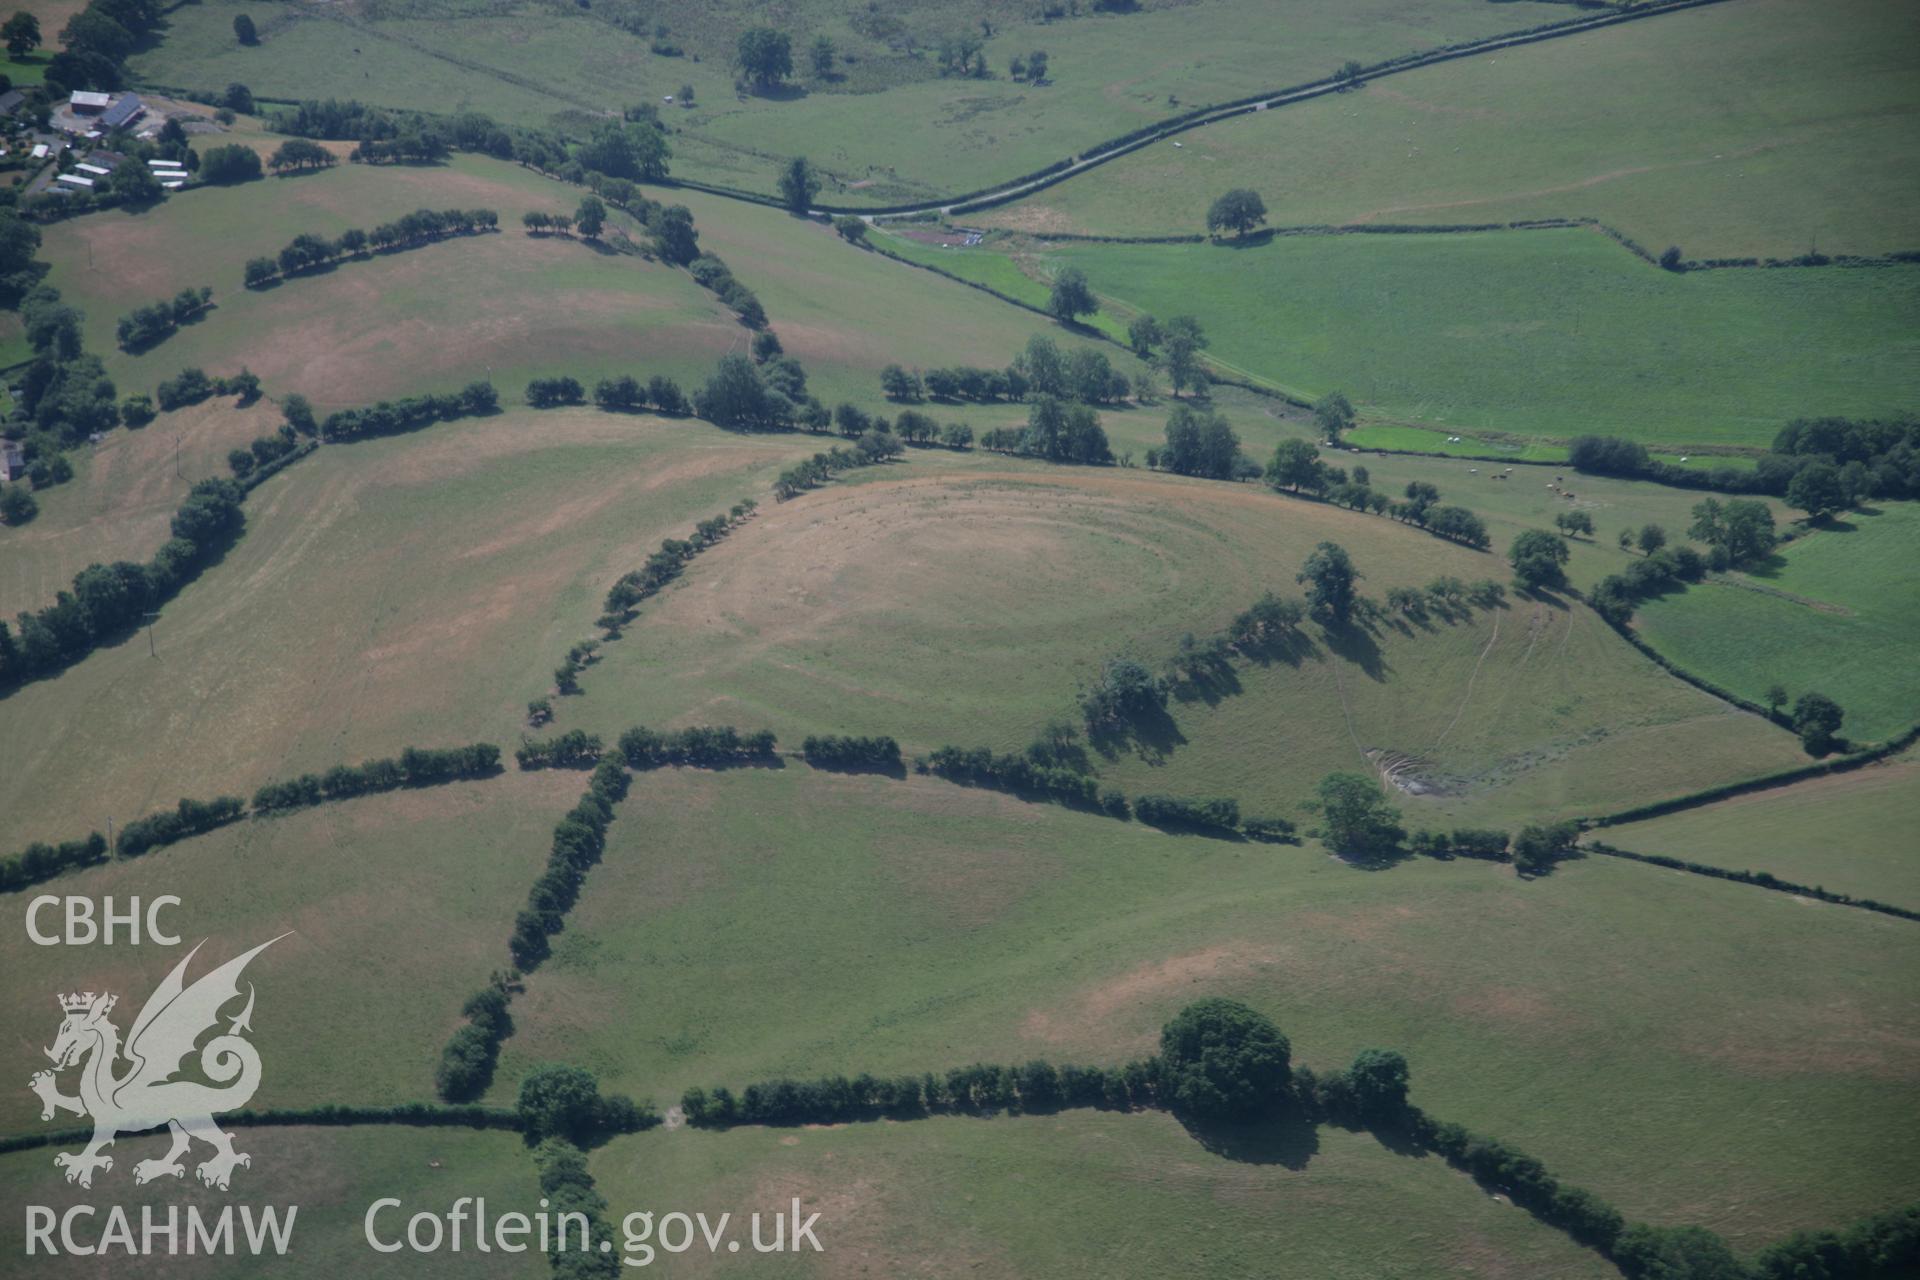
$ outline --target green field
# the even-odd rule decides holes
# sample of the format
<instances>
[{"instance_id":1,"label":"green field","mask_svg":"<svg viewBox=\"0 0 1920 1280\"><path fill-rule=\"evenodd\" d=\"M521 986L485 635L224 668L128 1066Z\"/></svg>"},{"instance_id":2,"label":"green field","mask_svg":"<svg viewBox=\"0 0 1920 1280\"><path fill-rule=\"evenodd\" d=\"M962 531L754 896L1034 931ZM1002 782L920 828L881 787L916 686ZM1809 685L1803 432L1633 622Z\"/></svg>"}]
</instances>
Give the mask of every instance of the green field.
<instances>
[{"instance_id":1,"label":"green field","mask_svg":"<svg viewBox=\"0 0 1920 1280\"><path fill-rule=\"evenodd\" d=\"M1213 338L1210 357L1308 398L1343 388L1366 418L1459 429L1487 429L1562 439L1593 431L1658 443L1767 444L1784 421L1805 415L1885 415L1903 410L1920 395L1906 336L1920 320L1920 269L1728 271L1676 275L1656 270L1595 232L1576 229L1451 235L1286 236L1258 246L1056 244L1045 256L1051 267L1079 266L1099 293L1159 316L1195 313Z\"/></svg>"},{"instance_id":2,"label":"green field","mask_svg":"<svg viewBox=\"0 0 1920 1280\"><path fill-rule=\"evenodd\" d=\"M1362 90L1212 124L1091 170L1012 205L967 216L969 221L1041 234L1163 235L1201 232L1209 203L1226 188L1250 187L1263 193L1272 225L1472 224L1552 217L1599 218L1656 253L1675 243L1691 258L1794 257L1806 252L1871 254L1920 248L1920 53L1920 19L1904 0L1842 0L1815 6L1791 0L1742 0L1442 64L1368 84Z\"/></svg>"},{"instance_id":3,"label":"green field","mask_svg":"<svg viewBox=\"0 0 1920 1280\"><path fill-rule=\"evenodd\" d=\"M1822 778L1645 821L1608 828L1598 833L1602 841L1630 851L1669 856L1739 870L1767 871L1782 879L1913 908L1920 903L1920 865L1904 841L1920 819L1920 761L1911 754L1840 776Z\"/></svg>"},{"instance_id":4,"label":"green field","mask_svg":"<svg viewBox=\"0 0 1920 1280\"><path fill-rule=\"evenodd\" d=\"M1274 1016L1308 1066L1336 1067L1366 1044L1399 1047L1414 1065L1413 1100L1434 1113L1514 1142L1638 1219L1708 1224L1748 1248L1800 1225L1837 1221L1912 1195L1920 1170L1907 1126L1887 1122L1920 1091L1910 1052L1916 934L1905 921L1596 857L1530 883L1489 864L1410 862L1384 872L1354 871L1318 850L1183 837L931 780L826 776L792 762L785 768L640 776L568 926L518 1002L495 1093L507 1097L529 1062L565 1055L616 1086L668 1102L688 1084L743 1083L777 1074L925 1071L973 1061L1118 1061L1150 1051L1161 1023L1203 993L1241 997Z\"/></svg>"},{"instance_id":5,"label":"green field","mask_svg":"<svg viewBox=\"0 0 1920 1280\"><path fill-rule=\"evenodd\" d=\"M99 1238L108 1202L125 1206L138 1240L142 1206L152 1206L164 1227L168 1205L195 1205L205 1216L216 1216L228 1203L254 1208L297 1206L289 1258L274 1262L274 1273L319 1276L476 1276L542 1280L552 1271L538 1252L477 1254L469 1231L462 1253L377 1255L365 1244L363 1219L375 1199L397 1196L405 1208L385 1211L377 1221L384 1240L402 1235L407 1214L423 1210L444 1214L458 1196L486 1197L492 1216L511 1211L536 1212L541 1190L518 1134L454 1129L289 1127L237 1130L235 1147L255 1157L253 1166L237 1171L231 1194L199 1188L189 1172L184 1185L165 1179L136 1188L129 1171L136 1160L160 1154L165 1146L152 1136L121 1140L115 1147L115 1168L87 1191L63 1183L51 1166L53 1148L0 1155L0 1188L11 1203L44 1205L59 1213L76 1204L99 1204L99 1214L78 1224L81 1242ZM267 1263L242 1255L150 1260L159 1271L222 1279L259 1276ZM40 1257L27 1264L35 1275L92 1277L101 1274L101 1260ZM12 1212L0 1221L0 1251L19 1259L25 1248L22 1214ZM187 1219L181 1218L181 1248L184 1253Z\"/></svg>"},{"instance_id":6,"label":"green field","mask_svg":"<svg viewBox=\"0 0 1920 1280\"><path fill-rule=\"evenodd\" d=\"M1160 1114L1120 1115L1084 1111L1037 1117L929 1120L790 1131L678 1132L618 1140L595 1154L592 1171L614 1209L697 1205L734 1213L737 1223L802 1196L804 1214L818 1212L822 1253L808 1265L777 1257L706 1259L703 1245L678 1260L687 1273L758 1276L1015 1274L1097 1278L1123 1274L1296 1274L1343 1280L1431 1274L1436 1253L1477 1274L1597 1278L1610 1273L1606 1266L1437 1162L1395 1155L1366 1136L1323 1127L1302 1167L1262 1158L1234 1162L1208 1154L1172 1120ZM1397 1231L1354 1233L1353 1221L1380 1203L1392 1203Z\"/></svg>"},{"instance_id":7,"label":"green field","mask_svg":"<svg viewBox=\"0 0 1920 1280\"><path fill-rule=\"evenodd\" d=\"M163 917L184 946L29 947L11 954L4 1016L22 1044L51 1045L60 1021L52 993L69 990L114 991L129 1021L154 986L192 946L208 939L189 976L196 976L253 946L292 931L248 967L260 995L253 1025L266 1071L254 1107L305 1107L328 1103L431 1101L434 1063L466 997L506 962L505 942L526 889L543 865L552 824L576 801L581 785L578 774L515 775L333 803L275 819L252 820L66 877L55 891L126 900L172 893L182 900ZM10 1134L42 1129L39 1100L21 1087L0 1097L0 1131ZM7 897L8 914L23 918L27 894Z\"/></svg>"},{"instance_id":8,"label":"green field","mask_svg":"<svg viewBox=\"0 0 1920 1280\"><path fill-rule=\"evenodd\" d=\"M1908 650L1920 609L1920 590L1910 570L1920 546L1920 505L1890 502L1867 513L1848 513L1837 528L1817 530L1784 546L1769 565L1645 603L1636 614L1635 625L1648 642L1681 665L1756 701L1763 701L1771 684L1782 683L1792 697L1816 689L1836 699L1849 714L1842 733L1863 743L1892 737L1920 719L1920 672L1899 656Z\"/></svg>"},{"instance_id":9,"label":"green field","mask_svg":"<svg viewBox=\"0 0 1920 1280\"><path fill-rule=\"evenodd\" d=\"M475 109L516 125L564 124L575 132L606 111L696 89L694 110L666 110L678 175L771 192L785 157L805 152L835 178L822 198L879 204L962 194L1041 168L1117 135L1200 106L1324 77L1348 58L1371 60L1574 16L1561 6L1524 0L1496 5L1435 0L1307 0L1288 8L1282 41L1247 39L1273 22L1272 9L1258 0L1220 0L1198 7L1148 0L1140 12L1047 20L1018 0L971 0L959 5L922 2L870 12L860 0L808 0L770 15L743 0L716 5L680 0L645 7L401 2L372 9L289 8L260 19L261 45L243 49L232 38L231 18L248 6L222 1L174 9L163 44L133 59L134 73L158 84L191 88L245 82L256 95L279 98L353 97L383 105L449 113ZM769 97L735 93L730 64L737 32L758 20L791 32L799 82ZM940 78L936 50L943 36L980 32L983 18L994 30L984 47L992 78ZM806 50L822 34L856 59L822 82L807 69ZM1035 87L1008 78L1008 61L1036 49L1049 52L1049 83ZM643 32L661 23L688 57L660 57L619 23L636 17Z\"/></svg>"},{"instance_id":10,"label":"green field","mask_svg":"<svg viewBox=\"0 0 1920 1280\"><path fill-rule=\"evenodd\" d=\"M528 700L549 690L552 670L570 644L592 636L606 587L659 543L746 496L765 497L774 473L813 447L802 440L730 436L698 423L611 416L580 410L471 419L406 436L325 448L262 485L246 501L247 532L233 550L165 607L156 628L157 659L140 636L101 650L61 676L19 689L2 703L8 722L34 731L0 733L0 848L72 836L113 816L123 822L181 797L244 792L273 777L391 753L408 744L514 740ZM121 554L150 555L153 547L128 547Z\"/></svg>"}]
</instances>

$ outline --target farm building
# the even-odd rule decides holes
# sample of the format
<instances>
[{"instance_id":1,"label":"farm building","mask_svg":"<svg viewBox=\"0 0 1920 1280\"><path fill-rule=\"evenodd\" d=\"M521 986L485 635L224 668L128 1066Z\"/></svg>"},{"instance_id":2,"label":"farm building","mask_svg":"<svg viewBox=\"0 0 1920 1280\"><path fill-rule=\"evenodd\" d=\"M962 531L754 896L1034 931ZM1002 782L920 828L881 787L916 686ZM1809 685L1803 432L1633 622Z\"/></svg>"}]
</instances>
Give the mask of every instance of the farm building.
<instances>
[{"instance_id":1,"label":"farm building","mask_svg":"<svg viewBox=\"0 0 1920 1280\"><path fill-rule=\"evenodd\" d=\"M75 167L79 172L95 176L105 176L111 173L111 168L87 162L78 162Z\"/></svg>"},{"instance_id":2,"label":"farm building","mask_svg":"<svg viewBox=\"0 0 1920 1280\"><path fill-rule=\"evenodd\" d=\"M112 94L89 91L75 91L70 96L69 107L77 115L90 115L104 113L112 103Z\"/></svg>"},{"instance_id":3,"label":"farm building","mask_svg":"<svg viewBox=\"0 0 1920 1280\"><path fill-rule=\"evenodd\" d=\"M122 127L138 119L145 114L146 108L137 95L129 93L123 96L113 103L100 118L101 127L108 130Z\"/></svg>"},{"instance_id":4,"label":"farm building","mask_svg":"<svg viewBox=\"0 0 1920 1280\"><path fill-rule=\"evenodd\" d=\"M95 184L94 178L70 173L60 175L56 181L73 187L84 188L92 188Z\"/></svg>"},{"instance_id":5,"label":"farm building","mask_svg":"<svg viewBox=\"0 0 1920 1280\"><path fill-rule=\"evenodd\" d=\"M11 115L25 100L25 94L19 90L10 90L0 95L0 117Z\"/></svg>"},{"instance_id":6,"label":"farm building","mask_svg":"<svg viewBox=\"0 0 1920 1280\"><path fill-rule=\"evenodd\" d=\"M12 482L26 473L26 462L22 446L19 442L10 440L0 440L0 481Z\"/></svg>"}]
</instances>

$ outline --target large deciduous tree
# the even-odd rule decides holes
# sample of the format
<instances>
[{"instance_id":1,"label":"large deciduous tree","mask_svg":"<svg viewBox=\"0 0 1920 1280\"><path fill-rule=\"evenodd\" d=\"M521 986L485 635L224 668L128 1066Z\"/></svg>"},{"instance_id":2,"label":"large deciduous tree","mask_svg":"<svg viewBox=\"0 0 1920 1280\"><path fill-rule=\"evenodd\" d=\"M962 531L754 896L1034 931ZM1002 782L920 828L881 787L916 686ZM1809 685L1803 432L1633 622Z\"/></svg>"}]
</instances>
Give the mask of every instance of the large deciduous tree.
<instances>
[{"instance_id":1,"label":"large deciduous tree","mask_svg":"<svg viewBox=\"0 0 1920 1280\"><path fill-rule=\"evenodd\" d=\"M1243 236L1266 220L1267 210L1260 195L1251 189L1240 188L1231 190L1218 197L1209 208L1206 220L1208 231L1213 234L1229 230L1236 236Z\"/></svg>"},{"instance_id":2,"label":"large deciduous tree","mask_svg":"<svg viewBox=\"0 0 1920 1280\"><path fill-rule=\"evenodd\" d=\"M1162 1028L1160 1058L1168 1100L1173 1109L1207 1120L1239 1120L1258 1117L1291 1096L1290 1043L1270 1019L1240 1002L1213 997L1190 1004Z\"/></svg>"}]
</instances>

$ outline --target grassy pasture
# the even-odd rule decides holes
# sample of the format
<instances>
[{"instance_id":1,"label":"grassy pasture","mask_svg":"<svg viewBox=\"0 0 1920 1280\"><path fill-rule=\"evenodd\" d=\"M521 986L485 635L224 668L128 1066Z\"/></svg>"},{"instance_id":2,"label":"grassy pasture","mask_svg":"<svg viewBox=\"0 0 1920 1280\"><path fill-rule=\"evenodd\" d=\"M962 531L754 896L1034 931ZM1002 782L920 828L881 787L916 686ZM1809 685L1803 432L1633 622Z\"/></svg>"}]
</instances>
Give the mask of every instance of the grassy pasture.
<instances>
[{"instance_id":1,"label":"grassy pasture","mask_svg":"<svg viewBox=\"0 0 1920 1280\"><path fill-rule=\"evenodd\" d=\"M669 771L640 776L580 903L516 1009L495 1095L508 1097L530 1062L564 1055L616 1086L667 1101L691 1083L744 1082L779 1073L918 1071L980 1060L1120 1061L1149 1051L1165 1018L1202 994L1240 997L1275 1016L1309 1066L1335 1067L1366 1045L1398 1046L1414 1063L1414 1100L1436 1113L1513 1141L1637 1218L1709 1224L1748 1249L1799 1226L1838 1221L1909 1198L1920 1182L1909 1104L1920 1090L1912 1053L1920 1011L1908 981L1920 941L1907 922L1602 858L1572 863L1533 883L1489 864L1414 862L1374 874L1346 868L1317 849L1184 837L925 779L825 776L795 764L719 774Z\"/></svg>"},{"instance_id":2,"label":"grassy pasture","mask_svg":"<svg viewBox=\"0 0 1920 1280\"><path fill-rule=\"evenodd\" d=\"M1870 416L1902 411L1920 394L1904 337L1920 319L1920 268L1665 273L1639 261L1595 231L1549 230L1455 235L1284 237L1256 246L1057 244L1045 256L1050 267L1080 266L1100 293L1156 315L1198 314L1213 340L1211 357L1307 398L1342 388L1367 417L1411 425L1497 430L1562 439L1590 431L1656 443L1765 445L1789 418L1826 414Z\"/></svg>"},{"instance_id":3,"label":"grassy pasture","mask_svg":"<svg viewBox=\"0 0 1920 1280\"><path fill-rule=\"evenodd\" d=\"M1370 60L1566 17L1564 7L1529 0L1497 5L1435 2L1296 0L1279 13L1259 0L1219 0L1202 7L1148 3L1141 12L1045 22L1026 4L999 0L896 6L877 16L856 0L812 0L768 16L752 4L677 1L647 8L643 30L661 22L689 57L657 57L643 38L616 25L621 11L529 3L500 5L396 4L361 12L307 7L260 18L261 46L240 48L232 38L231 17L246 6L220 1L175 10L163 44L133 59L136 74L173 87L221 86L238 79L268 98L354 97L384 105L449 113L477 109L514 124L546 125L559 116L579 132L589 117L695 87L696 109L668 111L677 174L772 192L783 159L804 152L836 177L826 195L841 202L881 204L967 192L1044 166L1111 137L1198 106L1324 76L1349 58ZM792 32L799 82L772 96L735 94L730 63L737 31L760 20ZM985 18L994 30L984 49L993 79L940 79L936 49L943 36L980 31ZM822 83L806 68L806 50L819 34L858 59ZM1036 88L1008 79L1008 60L1039 48L1051 55L1050 83Z\"/></svg>"},{"instance_id":4,"label":"grassy pasture","mask_svg":"<svg viewBox=\"0 0 1920 1280\"><path fill-rule=\"evenodd\" d=\"M327 448L262 485L247 500L248 532L226 557L167 605L156 627L158 659L139 636L101 650L59 677L22 688L0 703L0 847L69 836L112 815L124 821L185 796L247 791L271 777L390 753L408 744L514 740L528 699L547 692L553 668L570 643L592 636L605 588L657 545L745 496L765 497L774 473L814 446L796 439L732 437L704 425L579 411L509 412L403 436Z\"/></svg>"},{"instance_id":5,"label":"grassy pasture","mask_svg":"<svg viewBox=\"0 0 1920 1280\"><path fill-rule=\"evenodd\" d=\"M912 471L891 468L781 504L702 558L696 571L652 606L591 675L588 698L567 708L608 726L690 717L771 726L788 737L809 732L887 732L920 749L964 737L1003 746L1021 745L1041 721L1070 709L1075 687L1113 653L1167 654L1184 631L1216 629L1269 588L1291 587L1297 566L1323 537L1340 541L1385 584L1442 574L1484 575L1488 559L1370 517L1282 500L1252 488L1125 472L1043 467L989 457L916 454Z\"/></svg>"},{"instance_id":6,"label":"grassy pasture","mask_svg":"<svg viewBox=\"0 0 1920 1280\"><path fill-rule=\"evenodd\" d=\"M1341 1280L1432 1274L1437 1257L1480 1274L1599 1278L1608 1270L1598 1258L1478 1189L1434 1160L1395 1156L1369 1137L1323 1128L1305 1162L1279 1163L1266 1153L1238 1161L1207 1152L1165 1115L1070 1112L1059 1115L982 1120L950 1118L787 1131L682 1132L616 1140L593 1156L595 1181L617 1212L632 1207L693 1207L733 1212L738 1224L801 1196L804 1213L819 1212L822 1254L796 1266L790 1259L683 1256L676 1270L698 1275L1011 1274L1068 1277L1143 1277L1176 1274L1259 1275ZM1395 1231L1354 1232L1352 1223L1377 1211L1379 1203L1394 1204Z\"/></svg>"},{"instance_id":7,"label":"grassy pasture","mask_svg":"<svg viewBox=\"0 0 1920 1280\"><path fill-rule=\"evenodd\" d=\"M463 156L446 165L421 168L342 166L333 171L191 194L139 215L112 212L49 227L44 255L55 266L50 280L87 313L87 341L127 390L146 389L193 362L217 372L250 366L275 396L298 390L324 409L491 376L511 400L531 376L568 372L588 383L609 374L665 372L689 388L704 379L721 354L745 350L750 334L686 273L567 239L525 236L518 219L527 210L571 211L582 192L500 161ZM813 393L879 405L878 372L888 363L1005 365L1032 334L1058 328L978 292L844 244L827 228L758 206L692 193L657 193L692 208L704 248L727 259L761 298L786 349L806 365ZM350 226L366 227L421 207L495 207L504 231L357 262L253 292L239 285L245 259L276 250L301 228L334 237ZM136 357L114 347L113 324L131 308L201 283L215 286L217 307L207 317ZM953 412L983 425L1005 409ZM1133 372L1132 358L1115 352L1119 366Z\"/></svg>"},{"instance_id":8,"label":"grassy pasture","mask_svg":"<svg viewBox=\"0 0 1920 1280\"><path fill-rule=\"evenodd\" d=\"M1295 594L1294 573L1319 540L1346 546L1376 599L1393 585L1420 586L1440 575L1506 578L1505 564L1381 519L1238 487L1134 473L1057 470L934 454L939 471L896 478L891 470L782 504L705 556L686 581L661 597L585 679L589 697L561 707L562 722L614 734L627 725L702 722L771 727L790 740L815 732L891 733L916 752L946 743L1018 749L1050 718L1078 719L1074 699L1108 657L1126 653L1158 668L1188 631L1208 635L1268 589ZM1173 707L1171 721L1114 750L1106 771L1129 791L1227 792L1259 807L1290 812L1323 772L1404 756L1453 794L1420 802L1426 822L1471 816L1513 820L1610 808L1789 765L1803 758L1792 737L1680 684L1632 651L1589 612L1517 601L1490 616L1387 625L1372 637L1313 638L1296 660L1242 670L1233 683ZM1594 545L1581 552L1592 576L1616 569L1624 554ZM1503 538L1535 520L1517 510L1499 524Z\"/></svg>"},{"instance_id":9,"label":"grassy pasture","mask_svg":"<svg viewBox=\"0 0 1920 1280\"><path fill-rule=\"evenodd\" d=\"M1262 191L1274 225L1483 223L1546 217L1597 217L1656 252L1678 243L1690 257L1797 256L1816 244L1822 251L1870 254L1920 247L1920 152L1914 123L1920 110L1920 24L1901 0L1843 0L1815 7L1784 0L1758 0L1695 10L1409 72L1349 93L1214 124L1093 169L1013 205L969 216L970 221L1036 233L1148 235L1203 232L1207 207L1222 190L1243 186Z\"/></svg>"},{"instance_id":10,"label":"grassy pasture","mask_svg":"<svg viewBox=\"0 0 1920 1280\"><path fill-rule=\"evenodd\" d=\"M536 1212L540 1193L534 1167L517 1134L453 1129L289 1127L237 1130L236 1148L254 1156L253 1164L236 1172L232 1193L203 1189L190 1170L181 1184L166 1178L137 1188L130 1173L134 1162L165 1152L158 1135L123 1139L114 1146L115 1166L88 1191L66 1184L52 1164L53 1148L0 1155L0 1187L11 1205L44 1204L60 1214L74 1204L98 1204L98 1214L80 1224L81 1235L102 1229L108 1203L124 1206L138 1238L142 1205L153 1205L162 1225L168 1205L196 1205L203 1215L217 1215L226 1204L299 1206L288 1254L269 1263L273 1275L295 1277L479 1276L539 1280L551 1271L538 1249L520 1254L475 1252L469 1225L461 1252L376 1254L365 1243L363 1219L373 1200L393 1195L404 1204L378 1218L382 1237L390 1241L403 1231L407 1215L423 1210L442 1214L461 1196L485 1196L490 1217L511 1211ZM243 1254L155 1262L154 1270L215 1280L262 1275L263 1263ZM29 1265L35 1275L98 1276L100 1260L39 1256ZM24 1214L15 1212L0 1220L0 1248L18 1259L25 1251ZM289 1054L266 1061L268 1079Z\"/></svg>"},{"instance_id":11,"label":"grassy pasture","mask_svg":"<svg viewBox=\"0 0 1920 1280\"><path fill-rule=\"evenodd\" d=\"M163 918L182 946L43 947L10 941L5 1017L22 1047L51 1045L60 1015L52 996L68 990L109 990L119 995L123 1035L154 985L196 944L208 940L188 973L193 978L252 946L292 930L248 967L259 996L253 1024L265 1068L254 1104L262 1108L433 1100L433 1069L465 998L508 962L505 944L527 889L544 865L553 825L582 789L579 774L508 776L335 803L273 819L247 821L143 855L87 869L34 891L126 900L173 893L182 901ZM39 1101L22 1087L0 1097L0 1133L41 1130ZM20 929L29 893L9 895L5 907ZM91 819L84 809L66 815L70 826ZM42 927L56 927L57 909L42 915Z\"/></svg>"},{"instance_id":12,"label":"grassy pasture","mask_svg":"<svg viewBox=\"0 0 1920 1280\"><path fill-rule=\"evenodd\" d=\"M1850 513L1834 529L1818 529L1784 546L1768 565L1648 602L1636 613L1635 625L1647 640L1678 663L1756 701L1763 701L1768 687L1779 681L1793 697L1810 690L1825 692L1847 709L1846 736L1864 742L1889 738L1920 719L1920 674L1910 660L1915 623L1920 621L1920 589L1911 570L1920 548L1920 504L1889 502L1869 513Z\"/></svg>"},{"instance_id":13,"label":"grassy pasture","mask_svg":"<svg viewBox=\"0 0 1920 1280\"><path fill-rule=\"evenodd\" d=\"M1604 829L1598 836L1607 843L1635 852L1658 854L1735 869L1766 870L1783 879L1911 907L1920 903L1920 867L1912 856L1911 834L1920 822L1920 759L1912 753L1848 774L1814 780L1645 821Z\"/></svg>"}]
</instances>

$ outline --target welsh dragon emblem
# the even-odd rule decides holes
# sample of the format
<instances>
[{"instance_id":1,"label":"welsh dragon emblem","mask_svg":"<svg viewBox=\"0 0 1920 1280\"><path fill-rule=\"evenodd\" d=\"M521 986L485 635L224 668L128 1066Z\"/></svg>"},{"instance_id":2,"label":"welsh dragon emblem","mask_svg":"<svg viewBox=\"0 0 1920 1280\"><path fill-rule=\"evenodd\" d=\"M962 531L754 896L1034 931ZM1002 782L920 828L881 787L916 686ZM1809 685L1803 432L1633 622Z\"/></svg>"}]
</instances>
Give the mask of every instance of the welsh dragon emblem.
<instances>
[{"instance_id":1,"label":"welsh dragon emblem","mask_svg":"<svg viewBox=\"0 0 1920 1280\"><path fill-rule=\"evenodd\" d=\"M183 1160L195 1138L215 1149L211 1157L197 1166L198 1179L208 1186L227 1190L235 1166L250 1165L250 1156L234 1151L233 1138L218 1127L212 1116L243 1106L256 1091L262 1074L258 1052L241 1034L249 1030L255 995L249 982L244 1007L219 1034L220 1010L240 995L240 975L252 959L281 938L274 938L185 985L184 974L199 945L176 965L141 1008L122 1047L118 1028L108 1019L118 997L105 993L84 992L58 997L64 1016L54 1045L45 1051L55 1068L35 1073L29 1086L43 1101L42 1121L66 1111L93 1119L94 1133L83 1151L54 1156L67 1181L90 1188L95 1169L111 1170L113 1160L102 1152L121 1134L167 1126L173 1143L164 1157L139 1161L133 1168L136 1184L163 1176L184 1177ZM176 1078L208 1031L217 1032L198 1049L198 1070L211 1084ZM61 1094L55 1073L79 1067L78 1097Z\"/></svg>"}]
</instances>

